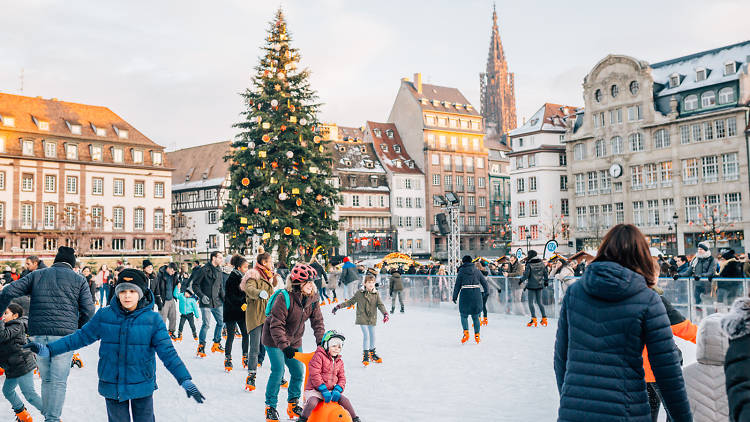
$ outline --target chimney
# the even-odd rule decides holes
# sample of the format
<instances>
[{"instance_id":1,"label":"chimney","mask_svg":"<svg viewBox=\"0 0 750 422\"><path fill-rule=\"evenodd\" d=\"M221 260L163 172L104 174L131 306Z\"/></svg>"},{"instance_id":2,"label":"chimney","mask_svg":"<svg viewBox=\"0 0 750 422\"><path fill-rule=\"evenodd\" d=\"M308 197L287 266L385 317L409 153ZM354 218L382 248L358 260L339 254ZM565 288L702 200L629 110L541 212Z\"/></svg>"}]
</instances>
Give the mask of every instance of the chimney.
<instances>
[{"instance_id":1,"label":"chimney","mask_svg":"<svg viewBox=\"0 0 750 422\"><path fill-rule=\"evenodd\" d=\"M422 77L421 73L415 73L414 76L414 84L416 89L419 94L422 94Z\"/></svg>"}]
</instances>

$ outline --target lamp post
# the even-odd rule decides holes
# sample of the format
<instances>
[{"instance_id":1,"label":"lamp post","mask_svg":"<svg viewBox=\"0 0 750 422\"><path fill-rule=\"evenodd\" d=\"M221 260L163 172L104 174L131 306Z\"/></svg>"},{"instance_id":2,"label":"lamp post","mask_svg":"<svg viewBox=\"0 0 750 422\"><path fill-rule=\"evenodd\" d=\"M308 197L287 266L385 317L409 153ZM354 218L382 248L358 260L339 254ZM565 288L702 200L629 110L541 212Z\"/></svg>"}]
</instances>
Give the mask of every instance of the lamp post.
<instances>
[{"instance_id":1,"label":"lamp post","mask_svg":"<svg viewBox=\"0 0 750 422\"><path fill-rule=\"evenodd\" d=\"M675 211L672 217L674 227L675 235L675 239L677 255L679 255L680 254L679 249L679 242L678 227L678 223L679 217L676 211Z\"/></svg>"},{"instance_id":2,"label":"lamp post","mask_svg":"<svg viewBox=\"0 0 750 422\"><path fill-rule=\"evenodd\" d=\"M527 246L527 247L526 253L527 257L530 249L530 239L529 234L530 236L530 230L528 226L525 226L524 228Z\"/></svg>"},{"instance_id":3,"label":"lamp post","mask_svg":"<svg viewBox=\"0 0 750 422\"><path fill-rule=\"evenodd\" d=\"M210 238L206 240L206 254L207 252L206 262L209 262L210 260L210 247L211 241L210 243Z\"/></svg>"}]
</instances>

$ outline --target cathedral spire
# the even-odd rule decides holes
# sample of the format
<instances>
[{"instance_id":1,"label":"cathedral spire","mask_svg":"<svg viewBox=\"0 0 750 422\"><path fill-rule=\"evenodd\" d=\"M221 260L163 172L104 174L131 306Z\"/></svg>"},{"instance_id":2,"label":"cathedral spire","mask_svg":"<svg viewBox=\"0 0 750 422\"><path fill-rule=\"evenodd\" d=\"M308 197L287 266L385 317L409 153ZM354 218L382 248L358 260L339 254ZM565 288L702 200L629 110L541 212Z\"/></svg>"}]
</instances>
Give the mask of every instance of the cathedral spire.
<instances>
[{"instance_id":1,"label":"cathedral spire","mask_svg":"<svg viewBox=\"0 0 750 422\"><path fill-rule=\"evenodd\" d=\"M516 127L516 116L513 74L508 72L508 68L498 28L496 6L493 2L492 25L491 37L485 73L480 74L481 111L485 119L485 127L493 127L498 134L504 133Z\"/></svg>"}]
</instances>

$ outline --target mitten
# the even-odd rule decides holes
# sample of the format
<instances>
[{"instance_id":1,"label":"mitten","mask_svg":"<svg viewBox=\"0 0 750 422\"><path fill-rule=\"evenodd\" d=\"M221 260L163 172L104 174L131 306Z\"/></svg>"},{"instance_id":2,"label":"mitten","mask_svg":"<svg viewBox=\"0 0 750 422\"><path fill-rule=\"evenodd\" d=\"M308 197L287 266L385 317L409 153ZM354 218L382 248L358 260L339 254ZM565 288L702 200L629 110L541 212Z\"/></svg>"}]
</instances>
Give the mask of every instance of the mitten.
<instances>
[{"instance_id":1,"label":"mitten","mask_svg":"<svg viewBox=\"0 0 750 422\"><path fill-rule=\"evenodd\" d=\"M336 385L332 391L332 396L331 401L336 402L340 400L343 389L340 385Z\"/></svg>"},{"instance_id":2,"label":"mitten","mask_svg":"<svg viewBox=\"0 0 750 422\"><path fill-rule=\"evenodd\" d=\"M325 403L329 403L332 399L332 392L328 390L327 386L324 383L317 387L318 391L320 391L324 399Z\"/></svg>"},{"instance_id":3,"label":"mitten","mask_svg":"<svg viewBox=\"0 0 750 422\"><path fill-rule=\"evenodd\" d=\"M387 313L385 313L383 317L383 323L387 323L389 320L389 314Z\"/></svg>"},{"instance_id":4,"label":"mitten","mask_svg":"<svg viewBox=\"0 0 750 422\"><path fill-rule=\"evenodd\" d=\"M340 308L339 304L338 306L337 304L332 310L332 312L335 316L335 314Z\"/></svg>"},{"instance_id":5,"label":"mitten","mask_svg":"<svg viewBox=\"0 0 750 422\"><path fill-rule=\"evenodd\" d=\"M269 297L268 293L264 290L261 290L259 294L259 298L264 299L268 299Z\"/></svg>"},{"instance_id":6,"label":"mitten","mask_svg":"<svg viewBox=\"0 0 750 422\"><path fill-rule=\"evenodd\" d=\"M36 342L31 342L26 344L21 348L29 349L40 357L49 357L50 355L49 348L44 344Z\"/></svg>"},{"instance_id":7,"label":"mitten","mask_svg":"<svg viewBox=\"0 0 750 422\"><path fill-rule=\"evenodd\" d=\"M288 346L283 349L283 352L286 359L293 359L295 354L297 351L297 349L291 346Z\"/></svg>"},{"instance_id":8,"label":"mitten","mask_svg":"<svg viewBox=\"0 0 750 422\"><path fill-rule=\"evenodd\" d=\"M181 385L183 389L185 389L188 398L192 397L196 402L201 403L206 399L200 392L195 384L190 380L185 380Z\"/></svg>"}]
</instances>

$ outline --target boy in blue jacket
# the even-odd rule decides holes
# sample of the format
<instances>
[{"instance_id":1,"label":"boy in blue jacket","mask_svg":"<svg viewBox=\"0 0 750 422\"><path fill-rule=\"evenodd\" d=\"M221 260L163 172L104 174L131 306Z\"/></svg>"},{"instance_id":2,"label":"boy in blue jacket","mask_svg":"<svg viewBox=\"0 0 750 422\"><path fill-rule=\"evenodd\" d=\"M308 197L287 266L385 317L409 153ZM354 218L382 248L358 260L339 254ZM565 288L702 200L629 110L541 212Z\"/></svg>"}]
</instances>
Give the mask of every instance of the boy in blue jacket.
<instances>
[{"instance_id":1,"label":"boy in blue jacket","mask_svg":"<svg viewBox=\"0 0 750 422\"><path fill-rule=\"evenodd\" d=\"M154 296L148 288L148 280L143 272L133 269L126 269L119 273L115 291L115 300L112 305L99 310L89 322L75 332L47 345L39 343L30 343L23 347L29 348L41 357L52 356L82 348L100 339L98 380L98 392L105 397L109 422L131 422L131 408L133 422L153 421L153 393L157 387L155 377L155 354L158 354L164 365L186 391L187 395L202 404L204 397L192 381L190 375L173 346L165 325L159 314L153 311Z\"/></svg>"},{"instance_id":2,"label":"boy in blue jacket","mask_svg":"<svg viewBox=\"0 0 750 422\"><path fill-rule=\"evenodd\" d=\"M182 341L182 333L186 320L190 325L194 340L198 341L198 336L194 320L200 318L200 312L198 303L191 289L187 288L184 292L180 292L181 288L181 283L178 283L174 290L173 295L178 301L178 310L180 314L180 318L177 337L174 339L177 341Z\"/></svg>"}]
</instances>

